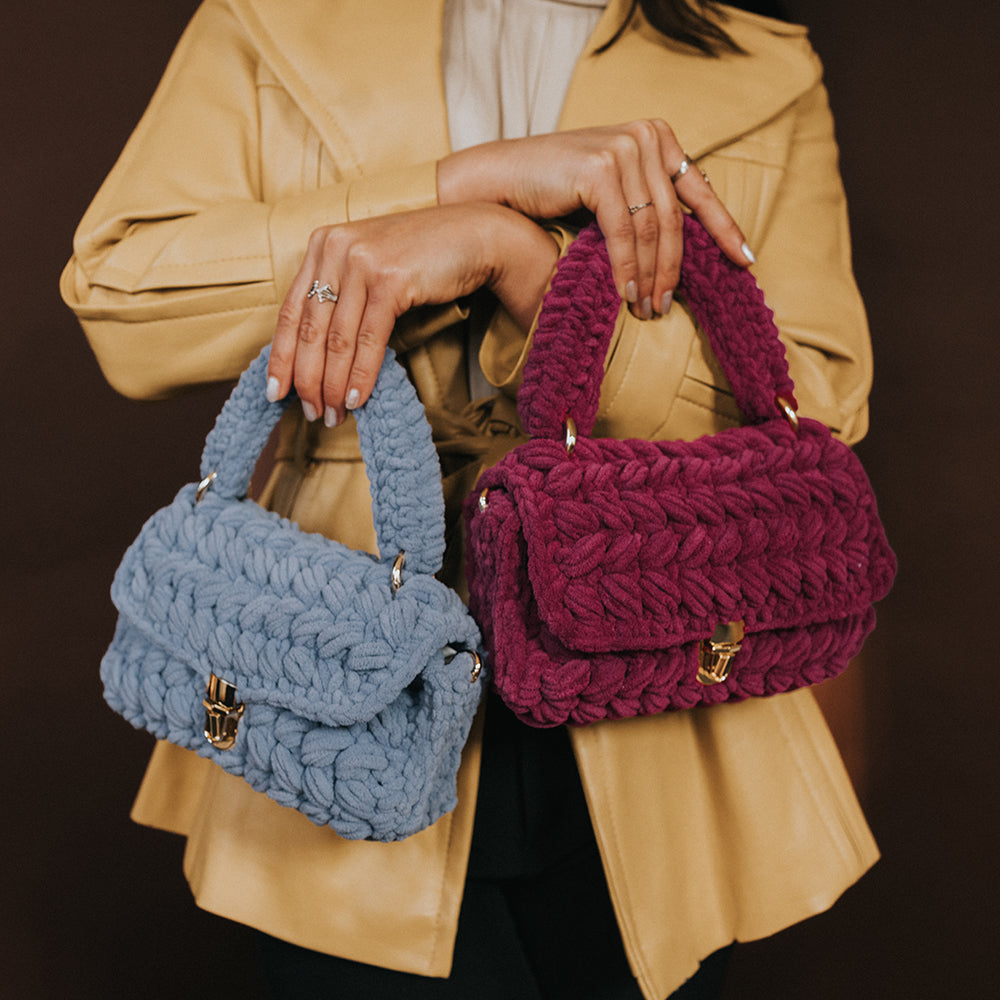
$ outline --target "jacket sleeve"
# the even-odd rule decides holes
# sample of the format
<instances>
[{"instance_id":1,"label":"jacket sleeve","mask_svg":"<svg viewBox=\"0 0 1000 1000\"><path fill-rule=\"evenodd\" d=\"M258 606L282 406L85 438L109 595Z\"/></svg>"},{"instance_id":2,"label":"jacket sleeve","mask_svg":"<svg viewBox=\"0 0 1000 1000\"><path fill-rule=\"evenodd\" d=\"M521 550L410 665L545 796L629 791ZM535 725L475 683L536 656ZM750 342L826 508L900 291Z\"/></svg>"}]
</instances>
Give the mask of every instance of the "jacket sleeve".
<instances>
[{"instance_id":1,"label":"jacket sleeve","mask_svg":"<svg viewBox=\"0 0 1000 1000\"><path fill-rule=\"evenodd\" d=\"M299 266L311 231L321 225L436 204L435 163L403 166L388 174L344 180L288 197L266 201L258 111L258 55L225 5L209 1L198 10L177 48L148 109L77 229L73 255L61 276L60 293L79 318L108 381L122 393L137 398L159 398L187 385L235 377L272 335L279 305Z\"/></svg>"},{"instance_id":2,"label":"jacket sleeve","mask_svg":"<svg viewBox=\"0 0 1000 1000\"><path fill-rule=\"evenodd\" d=\"M822 420L849 444L865 436L868 424L867 401L873 378L871 343L865 311L853 274L846 201L839 171L839 154L825 88L819 83L802 97L794 108L794 131L788 159L770 215L754 248L759 261L754 271L772 309L785 346L802 414Z\"/></svg>"}]
</instances>

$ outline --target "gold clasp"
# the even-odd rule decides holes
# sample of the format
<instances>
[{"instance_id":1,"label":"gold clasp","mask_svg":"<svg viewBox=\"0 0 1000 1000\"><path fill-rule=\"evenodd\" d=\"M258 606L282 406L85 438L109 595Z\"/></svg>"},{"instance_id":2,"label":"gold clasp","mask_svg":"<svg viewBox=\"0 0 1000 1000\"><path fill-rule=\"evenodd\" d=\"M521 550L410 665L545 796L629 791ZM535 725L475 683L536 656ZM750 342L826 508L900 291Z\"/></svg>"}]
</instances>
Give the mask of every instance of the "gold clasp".
<instances>
[{"instance_id":1,"label":"gold clasp","mask_svg":"<svg viewBox=\"0 0 1000 1000\"><path fill-rule=\"evenodd\" d=\"M711 639L704 640L699 647L699 666L697 680L704 685L711 685L725 681L730 671L733 659L740 650L745 631L744 621L739 620L717 625Z\"/></svg>"},{"instance_id":2,"label":"gold clasp","mask_svg":"<svg viewBox=\"0 0 1000 1000\"><path fill-rule=\"evenodd\" d=\"M219 750L229 750L235 745L239 722L245 710L244 703L236 704L236 686L213 674L209 677L203 704L206 710L204 732L206 739Z\"/></svg>"}]
</instances>

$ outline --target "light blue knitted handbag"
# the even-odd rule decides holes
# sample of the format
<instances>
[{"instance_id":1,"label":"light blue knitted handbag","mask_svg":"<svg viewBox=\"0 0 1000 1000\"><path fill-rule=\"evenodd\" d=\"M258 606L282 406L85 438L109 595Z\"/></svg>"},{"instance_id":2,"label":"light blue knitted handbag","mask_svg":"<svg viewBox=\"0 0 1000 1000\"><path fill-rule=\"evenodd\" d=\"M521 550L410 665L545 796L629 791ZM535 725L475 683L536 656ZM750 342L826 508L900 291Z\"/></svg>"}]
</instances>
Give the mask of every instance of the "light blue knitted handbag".
<instances>
[{"instance_id":1,"label":"light blue knitted handbag","mask_svg":"<svg viewBox=\"0 0 1000 1000\"><path fill-rule=\"evenodd\" d=\"M373 396L356 414L361 446L371 484L372 506L381 559L308 532L247 499L251 470L286 404L265 401L267 348L243 374L206 441L201 468L203 482L184 486L171 505L153 514L123 558L110 591L120 619L100 669L108 703L134 725L210 759L278 802L351 839L396 840L412 835L455 807L458 762L483 690L479 630L456 593L434 578L444 554L444 508L439 464L421 404L403 371L388 351Z\"/></svg>"}]
</instances>

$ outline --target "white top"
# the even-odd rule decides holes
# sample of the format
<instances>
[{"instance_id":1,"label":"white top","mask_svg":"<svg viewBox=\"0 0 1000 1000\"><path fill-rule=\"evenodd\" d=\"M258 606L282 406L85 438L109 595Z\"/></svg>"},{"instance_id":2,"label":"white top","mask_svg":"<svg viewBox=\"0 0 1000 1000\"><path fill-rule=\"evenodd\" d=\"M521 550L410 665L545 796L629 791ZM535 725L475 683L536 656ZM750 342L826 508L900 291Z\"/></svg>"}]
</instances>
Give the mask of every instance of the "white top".
<instances>
[{"instance_id":1,"label":"white top","mask_svg":"<svg viewBox=\"0 0 1000 1000\"><path fill-rule=\"evenodd\" d=\"M502 138L516 138L555 131L575 63L599 21L608 0L447 0L444 16L442 62L452 150Z\"/></svg>"},{"instance_id":2,"label":"white top","mask_svg":"<svg viewBox=\"0 0 1000 1000\"><path fill-rule=\"evenodd\" d=\"M603 13L607 0L446 0L443 27L442 63L451 147L455 151L489 141L555 132L574 66ZM472 399L493 395L495 391L483 374L477 359L484 331L472 329L469 336L468 380Z\"/></svg>"}]
</instances>

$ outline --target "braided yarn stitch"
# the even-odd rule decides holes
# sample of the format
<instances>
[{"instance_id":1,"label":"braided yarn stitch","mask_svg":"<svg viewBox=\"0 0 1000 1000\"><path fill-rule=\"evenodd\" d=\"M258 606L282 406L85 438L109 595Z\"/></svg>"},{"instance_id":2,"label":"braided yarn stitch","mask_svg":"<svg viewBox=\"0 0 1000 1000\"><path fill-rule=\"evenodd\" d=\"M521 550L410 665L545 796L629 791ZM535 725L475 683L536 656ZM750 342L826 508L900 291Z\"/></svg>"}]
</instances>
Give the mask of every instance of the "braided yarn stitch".
<instances>
[{"instance_id":1,"label":"braided yarn stitch","mask_svg":"<svg viewBox=\"0 0 1000 1000\"><path fill-rule=\"evenodd\" d=\"M866 476L856 456L817 421L802 420L797 434L775 409L775 395L794 398L784 355L771 314L751 277L726 261L702 228L688 221L681 288L714 348L749 424L692 442L580 439L569 457L561 440L566 412L591 429L607 345L618 308L603 240L596 228L585 230L564 259L545 301L519 400L539 437L519 446L483 475L466 504L470 606L484 629L497 691L520 717L533 725L577 724L776 693L823 680L840 672L874 626L873 604L888 592L896 569ZM697 682L698 647L722 622L743 621L747 633L727 680L709 687ZM482 488L490 490L485 511L477 502ZM580 359L582 342L598 356ZM559 392L564 375L573 389Z\"/></svg>"},{"instance_id":2,"label":"braided yarn stitch","mask_svg":"<svg viewBox=\"0 0 1000 1000\"><path fill-rule=\"evenodd\" d=\"M473 655L480 643L479 631L456 593L433 578L443 555L444 520L439 468L422 408L409 381L389 351L371 400L356 413L362 449L370 476L381 559L298 529L296 525L244 498L255 459L283 405L265 402L267 351L243 375L206 442L202 472L218 474L200 502L191 483L146 523L116 572L111 595L120 614L116 634L100 666L107 702L134 725L209 758L268 796L351 839L397 840L423 829L455 806L458 763L483 687L472 680ZM246 705L234 748L223 752L205 740L203 697L210 672L236 685L238 700ZM394 595L391 584L393 562L401 549L407 552L402 584Z\"/></svg>"}]
</instances>

